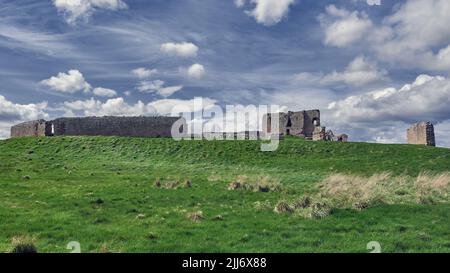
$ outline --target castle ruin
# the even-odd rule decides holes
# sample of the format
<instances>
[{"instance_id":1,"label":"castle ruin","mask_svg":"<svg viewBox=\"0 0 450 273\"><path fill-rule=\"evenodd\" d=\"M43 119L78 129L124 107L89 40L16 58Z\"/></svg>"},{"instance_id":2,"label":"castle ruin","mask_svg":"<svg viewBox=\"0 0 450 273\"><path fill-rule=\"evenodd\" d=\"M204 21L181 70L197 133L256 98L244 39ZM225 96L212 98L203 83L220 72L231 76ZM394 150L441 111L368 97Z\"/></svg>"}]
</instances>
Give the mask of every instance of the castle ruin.
<instances>
[{"instance_id":1,"label":"castle ruin","mask_svg":"<svg viewBox=\"0 0 450 273\"><path fill-rule=\"evenodd\" d=\"M287 113L278 113L279 123L279 132L274 132L274 129L272 125L272 119L274 116L274 114L268 114L264 116L263 122L267 124L267 126L263 126L265 131L264 133L269 135L278 133L281 135L290 135L312 139L316 127L320 126L320 110L310 110L308 111L304 111L294 112L290 111Z\"/></svg>"},{"instance_id":2,"label":"castle ruin","mask_svg":"<svg viewBox=\"0 0 450 273\"><path fill-rule=\"evenodd\" d=\"M148 117L115 117L110 116L106 117L94 117L72 118L61 118L50 121L40 120L25 122L11 127L11 138L19 137L32 136L38 137L41 136L125 136L146 137L159 138L172 136L172 127L176 122L180 123L179 129L182 134L187 126L185 118L175 117L166 117L162 116Z\"/></svg>"},{"instance_id":3,"label":"castle ruin","mask_svg":"<svg viewBox=\"0 0 450 273\"><path fill-rule=\"evenodd\" d=\"M423 145L432 146L436 146L434 130L434 125L430 122L421 122L419 123L413 124L407 131L407 136L408 144Z\"/></svg>"},{"instance_id":4,"label":"castle ruin","mask_svg":"<svg viewBox=\"0 0 450 273\"><path fill-rule=\"evenodd\" d=\"M326 131L326 127L321 126L321 117L320 110L308 110L304 111L294 112L290 111L286 113L270 114L265 115L262 122L266 125L264 129L264 134L269 135L278 133L281 136L287 136L291 135L315 141L331 141L348 142L348 136L344 134L335 137L332 131ZM276 128L275 129L272 123L272 119L278 114L279 124L278 123L279 128L278 132L275 132Z\"/></svg>"}]
</instances>

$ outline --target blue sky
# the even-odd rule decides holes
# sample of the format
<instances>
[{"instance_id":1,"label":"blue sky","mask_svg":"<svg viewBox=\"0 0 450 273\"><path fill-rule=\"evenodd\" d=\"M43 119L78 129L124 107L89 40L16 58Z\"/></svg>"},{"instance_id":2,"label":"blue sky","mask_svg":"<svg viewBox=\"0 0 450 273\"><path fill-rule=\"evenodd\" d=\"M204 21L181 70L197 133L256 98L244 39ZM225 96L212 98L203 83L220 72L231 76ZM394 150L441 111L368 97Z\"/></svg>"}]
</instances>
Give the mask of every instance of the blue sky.
<instances>
[{"instance_id":1,"label":"blue sky","mask_svg":"<svg viewBox=\"0 0 450 273\"><path fill-rule=\"evenodd\" d=\"M322 109L324 125L335 131L348 133L353 141L405 142L405 130L413 121L430 120L436 124L437 141L440 146L450 147L447 137L450 132L450 36L450 2L445 0L426 0L380 1L380 5L369 5L367 0L319 1L305 0L72 0L14 1L0 0L0 137L9 137L9 125L29 119L93 115L145 115L155 111L164 115L175 104L192 104L194 97L203 97L208 105L246 104L279 104L293 110Z\"/></svg>"}]
</instances>

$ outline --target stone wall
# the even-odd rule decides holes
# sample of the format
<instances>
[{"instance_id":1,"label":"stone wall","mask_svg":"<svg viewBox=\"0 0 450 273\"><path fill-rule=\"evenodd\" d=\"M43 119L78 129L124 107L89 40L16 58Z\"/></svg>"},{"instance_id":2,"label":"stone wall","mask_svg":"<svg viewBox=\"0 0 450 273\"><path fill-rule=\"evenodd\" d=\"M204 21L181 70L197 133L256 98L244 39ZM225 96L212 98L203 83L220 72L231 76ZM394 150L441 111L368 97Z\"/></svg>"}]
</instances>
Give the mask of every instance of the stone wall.
<instances>
[{"instance_id":1,"label":"stone wall","mask_svg":"<svg viewBox=\"0 0 450 273\"><path fill-rule=\"evenodd\" d=\"M120 136L153 137L155 138L162 137L172 137L172 127L181 117L85 117L83 118L61 118L51 121L36 121L25 123L12 127L11 132L11 137L30 136ZM180 133L187 129L186 121L182 119L182 124L179 129Z\"/></svg>"},{"instance_id":2,"label":"stone wall","mask_svg":"<svg viewBox=\"0 0 450 273\"><path fill-rule=\"evenodd\" d=\"M37 120L35 121L31 121L22 123L11 127L11 137L14 138L19 137L32 136L37 137L46 135L46 128L47 124L45 120Z\"/></svg>"},{"instance_id":3,"label":"stone wall","mask_svg":"<svg viewBox=\"0 0 450 273\"><path fill-rule=\"evenodd\" d=\"M435 140L434 127L432 123L430 122L422 122L412 125L407 131L407 136L408 144L425 145L431 146L435 146L436 145Z\"/></svg>"},{"instance_id":4,"label":"stone wall","mask_svg":"<svg viewBox=\"0 0 450 273\"><path fill-rule=\"evenodd\" d=\"M320 110L310 110L308 111L293 112L283 113L279 113L279 133L283 135L291 135L309 138L312 138L314 133L315 127L320 126ZM272 120L273 114L268 114L264 116L263 122L267 124L267 128L263 128L265 133L271 134L278 133L273 131Z\"/></svg>"}]
</instances>

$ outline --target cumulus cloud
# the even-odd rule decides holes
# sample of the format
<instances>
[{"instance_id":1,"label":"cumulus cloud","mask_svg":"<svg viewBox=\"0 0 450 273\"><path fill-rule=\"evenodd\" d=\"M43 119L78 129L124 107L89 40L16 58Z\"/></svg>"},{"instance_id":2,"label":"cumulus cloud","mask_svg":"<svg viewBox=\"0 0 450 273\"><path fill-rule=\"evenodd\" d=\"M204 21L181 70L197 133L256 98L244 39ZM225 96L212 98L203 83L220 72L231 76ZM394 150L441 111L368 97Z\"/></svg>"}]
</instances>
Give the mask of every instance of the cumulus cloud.
<instances>
[{"instance_id":1,"label":"cumulus cloud","mask_svg":"<svg viewBox=\"0 0 450 273\"><path fill-rule=\"evenodd\" d=\"M206 72L204 66L200 64L194 64L188 68L187 73L190 77L198 79L202 78L205 74Z\"/></svg>"},{"instance_id":2,"label":"cumulus cloud","mask_svg":"<svg viewBox=\"0 0 450 273\"><path fill-rule=\"evenodd\" d=\"M99 87L98 87L93 90L94 95L102 97L113 97L117 96L117 92L115 90Z\"/></svg>"},{"instance_id":3,"label":"cumulus cloud","mask_svg":"<svg viewBox=\"0 0 450 273\"><path fill-rule=\"evenodd\" d=\"M10 133L10 127L15 124L26 121L48 118L48 114L44 111L47 107L47 103L45 102L34 104L18 104L7 100L4 96L0 95L0 138L4 138L9 137Z\"/></svg>"},{"instance_id":4,"label":"cumulus cloud","mask_svg":"<svg viewBox=\"0 0 450 273\"><path fill-rule=\"evenodd\" d=\"M80 91L89 92L92 88L90 84L86 81L83 75L80 71L76 70L71 70L66 73L61 72L57 75L45 80L41 81L41 84L45 85L53 90L64 93L68 93L72 94Z\"/></svg>"},{"instance_id":5,"label":"cumulus cloud","mask_svg":"<svg viewBox=\"0 0 450 273\"><path fill-rule=\"evenodd\" d=\"M325 14L321 15L319 19L324 30L325 36L324 43L331 46L342 47L358 44L374 52L381 60L394 63L398 66L409 67L416 67L424 69L446 71L450 71L450 29L446 26L450 25L450 2L446 0L408 0L398 6L391 15L385 17L379 24L375 24L364 12L352 11L337 8L333 5L327 7Z\"/></svg>"},{"instance_id":6,"label":"cumulus cloud","mask_svg":"<svg viewBox=\"0 0 450 273\"><path fill-rule=\"evenodd\" d=\"M42 81L39 83L44 86L48 87L53 90L64 93L73 94L82 91L87 94L92 92L95 96L104 97L112 97L117 96L117 92L115 90L106 88L100 87L93 88L85 79L83 75L80 71L76 70L71 70L66 73L60 72L58 75Z\"/></svg>"},{"instance_id":7,"label":"cumulus cloud","mask_svg":"<svg viewBox=\"0 0 450 273\"><path fill-rule=\"evenodd\" d=\"M157 69L139 68L138 68L131 71L132 74L140 79L145 79L150 77L159 72L158 71Z\"/></svg>"},{"instance_id":8,"label":"cumulus cloud","mask_svg":"<svg viewBox=\"0 0 450 273\"><path fill-rule=\"evenodd\" d=\"M435 125L438 146L450 147L450 141L446 136L450 126L450 83L450 79L442 76L419 75L414 81L399 88L386 88L348 97L332 102L322 113L323 119L329 127L338 132L348 133L353 141L366 141L382 143L406 143L406 129L414 123L421 121L432 121Z\"/></svg>"},{"instance_id":9,"label":"cumulus cloud","mask_svg":"<svg viewBox=\"0 0 450 273\"><path fill-rule=\"evenodd\" d=\"M376 63L369 60L362 56L359 56L352 61L347 67L344 71L340 72L334 71L332 73L325 75L322 79L323 84L330 84L342 82L346 84L356 86L360 86L368 84L374 82L380 81L386 79L387 71L379 69Z\"/></svg>"},{"instance_id":10,"label":"cumulus cloud","mask_svg":"<svg viewBox=\"0 0 450 273\"><path fill-rule=\"evenodd\" d=\"M141 92L144 93L155 93L161 96L165 97L169 97L175 93L180 91L183 89L183 85L171 86L166 87L164 81L160 80L155 80L153 81L143 81L139 82L137 89Z\"/></svg>"},{"instance_id":11,"label":"cumulus cloud","mask_svg":"<svg viewBox=\"0 0 450 273\"><path fill-rule=\"evenodd\" d=\"M340 47L345 47L359 40L367 34L373 28L373 23L364 12L359 12L357 11L351 12L344 9L338 9L335 5L326 6L326 14L319 17L322 26L325 30L325 37L324 44Z\"/></svg>"},{"instance_id":12,"label":"cumulus cloud","mask_svg":"<svg viewBox=\"0 0 450 273\"><path fill-rule=\"evenodd\" d=\"M198 105L200 101L200 98L190 99L192 100L167 99L159 100L148 103L147 104L140 101L134 104L127 103L123 98L119 97L120 98L109 99L104 102L93 98L86 100L69 101L64 103L64 107L72 111L78 111L85 116L106 116L110 115L125 116L142 116L165 115L169 115L173 114L175 108L182 107L190 111L194 111L194 104ZM208 109L212 107L216 104L215 100L207 98L202 98L202 109Z\"/></svg>"},{"instance_id":13,"label":"cumulus cloud","mask_svg":"<svg viewBox=\"0 0 450 273\"><path fill-rule=\"evenodd\" d=\"M383 81L387 79L387 71L383 69L379 69L377 64L373 61L369 60L363 56L358 56L347 66L345 70L340 72L334 71L328 74L304 72L296 75L296 80L302 82L307 83L311 83L323 85L332 85L338 83L342 83L353 86L357 86L357 87L369 84L375 82Z\"/></svg>"},{"instance_id":14,"label":"cumulus cloud","mask_svg":"<svg viewBox=\"0 0 450 273\"><path fill-rule=\"evenodd\" d=\"M140 101L134 104L127 104L123 98L119 97L120 98L109 99L105 102L92 98L88 100L81 100L66 102L64 102L64 106L70 110L77 111L81 111L82 115L87 116L136 116L153 115L157 114L155 110L147 105Z\"/></svg>"},{"instance_id":15,"label":"cumulus cloud","mask_svg":"<svg viewBox=\"0 0 450 273\"><path fill-rule=\"evenodd\" d=\"M183 57L196 57L199 49L198 46L192 43L185 42L183 43L166 43L161 45L161 51L166 54L171 55Z\"/></svg>"},{"instance_id":16,"label":"cumulus cloud","mask_svg":"<svg viewBox=\"0 0 450 273\"><path fill-rule=\"evenodd\" d=\"M291 5L295 4L295 0L248 0L255 7L251 10L246 11L247 15L254 17L257 22L264 25L269 26L275 25L281 21L288 13ZM247 0L235 0L236 6L240 8L246 4Z\"/></svg>"},{"instance_id":17,"label":"cumulus cloud","mask_svg":"<svg viewBox=\"0 0 450 273\"><path fill-rule=\"evenodd\" d=\"M86 20L98 9L118 10L128 8L125 2L121 0L53 0L53 4L59 12L63 13L68 24L75 24L79 19Z\"/></svg>"},{"instance_id":18,"label":"cumulus cloud","mask_svg":"<svg viewBox=\"0 0 450 273\"><path fill-rule=\"evenodd\" d=\"M425 120L429 120L433 122L440 122L449 119L450 115L450 83L450 79L439 76L420 75L413 83L404 85L402 88L388 88L348 97L342 100L336 101L329 105L329 110L333 113L332 115L337 122L351 123L352 122L363 122L400 121L410 123Z\"/></svg>"}]
</instances>

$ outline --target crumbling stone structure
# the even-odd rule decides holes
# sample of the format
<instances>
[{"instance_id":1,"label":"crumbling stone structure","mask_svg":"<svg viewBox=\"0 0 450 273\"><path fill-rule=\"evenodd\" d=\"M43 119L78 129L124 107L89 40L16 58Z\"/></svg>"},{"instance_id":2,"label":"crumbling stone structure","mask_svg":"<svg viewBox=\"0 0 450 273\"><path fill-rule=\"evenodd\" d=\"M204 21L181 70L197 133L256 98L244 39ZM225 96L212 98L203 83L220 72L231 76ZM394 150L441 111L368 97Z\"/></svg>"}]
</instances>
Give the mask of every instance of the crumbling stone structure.
<instances>
[{"instance_id":1,"label":"crumbling stone structure","mask_svg":"<svg viewBox=\"0 0 450 273\"><path fill-rule=\"evenodd\" d=\"M33 136L38 137L47 135L47 122L44 120L38 120L34 121L31 121L22 123L15 126L11 127L11 137L29 136Z\"/></svg>"},{"instance_id":2,"label":"crumbling stone structure","mask_svg":"<svg viewBox=\"0 0 450 273\"><path fill-rule=\"evenodd\" d=\"M313 134L313 141L326 141L328 136L326 131L326 127L318 126L317 126L314 131Z\"/></svg>"},{"instance_id":3,"label":"crumbling stone structure","mask_svg":"<svg viewBox=\"0 0 450 273\"><path fill-rule=\"evenodd\" d=\"M336 140L339 142L348 142L348 138L350 137L346 134L343 134L336 136Z\"/></svg>"},{"instance_id":4,"label":"crumbling stone structure","mask_svg":"<svg viewBox=\"0 0 450 273\"><path fill-rule=\"evenodd\" d=\"M38 136L124 136L147 137L159 138L160 137L172 137L172 127L175 123L180 124L179 129L180 134L186 132L187 126L185 119L178 117L165 117L161 116L149 117L110 117L94 117L72 118L61 118L50 121L41 120L22 123L11 128L11 137Z\"/></svg>"},{"instance_id":5,"label":"crumbling stone structure","mask_svg":"<svg viewBox=\"0 0 450 273\"><path fill-rule=\"evenodd\" d=\"M266 134L274 134L278 133L281 135L290 135L308 138L312 139L314 132L315 128L320 125L320 110L310 110L308 111L293 112L289 111L288 113L279 113L279 132L274 132L272 124L272 118L275 114L268 114L264 116L263 121L267 126L263 126L264 132Z\"/></svg>"},{"instance_id":6,"label":"crumbling stone structure","mask_svg":"<svg viewBox=\"0 0 450 273\"><path fill-rule=\"evenodd\" d=\"M407 131L407 136L408 144L424 145L431 146L436 146L434 130L434 125L430 122L421 122L419 123L413 124Z\"/></svg>"},{"instance_id":7,"label":"crumbling stone structure","mask_svg":"<svg viewBox=\"0 0 450 273\"><path fill-rule=\"evenodd\" d=\"M326 127L321 126L321 116L319 110L309 110L307 111L280 113L278 114L279 124L279 129L276 133L272 120L277 114L268 114L264 116L263 121L264 127L262 132L266 135L273 135L278 133L282 137L288 135L296 136L315 141L331 141L348 142L348 135L344 134L335 136L331 130L326 131Z\"/></svg>"}]
</instances>

